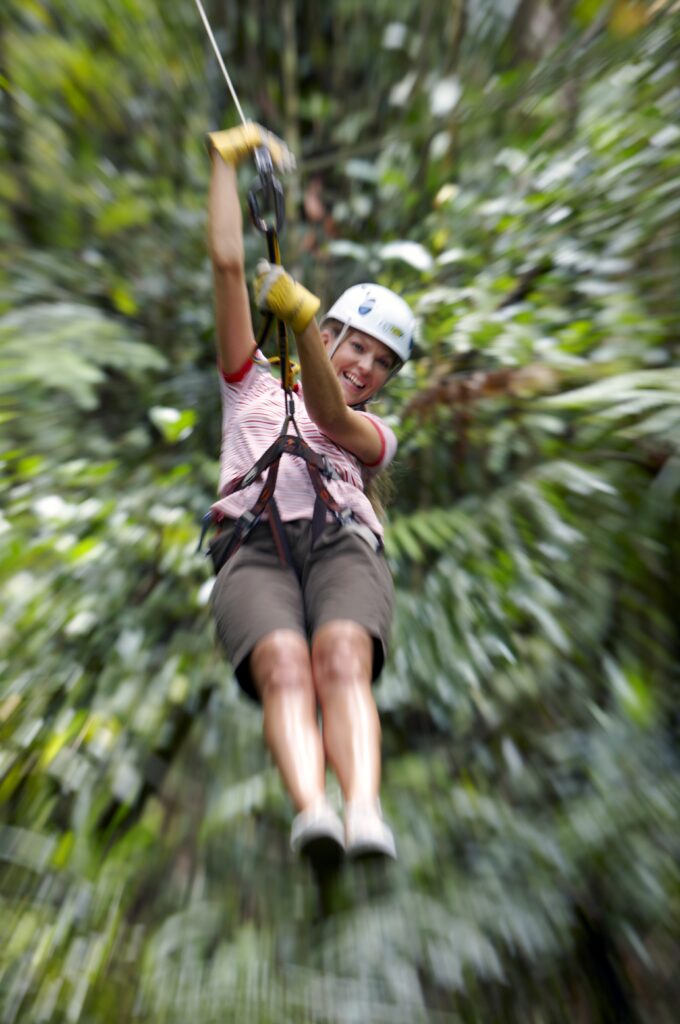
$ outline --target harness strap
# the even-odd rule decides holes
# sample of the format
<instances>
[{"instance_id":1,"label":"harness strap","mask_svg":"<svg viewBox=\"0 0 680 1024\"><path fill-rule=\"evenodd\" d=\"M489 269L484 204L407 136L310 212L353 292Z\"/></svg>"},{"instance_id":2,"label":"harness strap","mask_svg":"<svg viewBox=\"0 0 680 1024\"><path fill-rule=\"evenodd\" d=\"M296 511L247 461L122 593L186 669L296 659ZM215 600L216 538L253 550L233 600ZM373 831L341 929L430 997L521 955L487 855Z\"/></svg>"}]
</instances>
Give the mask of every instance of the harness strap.
<instances>
[{"instance_id":1,"label":"harness strap","mask_svg":"<svg viewBox=\"0 0 680 1024\"><path fill-rule=\"evenodd\" d=\"M269 519L268 519L281 564L294 568L294 562L287 535L273 494L267 506Z\"/></svg>"},{"instance_id":2,"label":"harness strap","mask_svg":"<svg viewBox=\"0 0 680 1024\"><path fill-rule=\"evenodd\" d=\"M273 501L273 497L279 466L279 461L277 458L270 466L265 482L254 505L236 520L232 535L223 553L223 563L232 556L240 547L254 528L260 521L265 510ZM280 557L282 556L282 546L277 535L276 524L272 529ZM282 525L276 509L275 515L278 519L278 525ZM286 552L283 550L283 557L285 561Z\"/></svg>"},{"instance_id":3,"label":"harness strap","mask_svg":"<svg viewBox=\"0 0 680 1024\"><path fill-rule=\"evenodd\" d=\"M299 436L282 433L277 438L265 451L251 468L242 476L234 478L221 492L221 497L226 497L248 486L257 480L268 467L279 460L282 454L290 454L303 459L307 463L308 469L312 466L316 473L328 479L337 479L338 475L327 457L315 451ZM315 489L318 494L318 489L315 484ZM330 499L330 493L326 490Z\"/></svg>"},{"instance_id":4,"label":"harness strap","mask_svg":"<svg viewBox=\"0 0 680 1024\"><path fill-rule=\"evenodd\" d=\"M316 498L313 516L313 537L315 542L322 531L326 520L326 510L330 511L341 526L355 519L354 513L347 507L343 507L339 505L322 479L321 473L317 467L308 463L307 468L311 481L316 493Z\"/></svg>"},{"instance_id":5,"label":"harness strap","mask_svg":"<svg viewBox=\"0 0 680 1024\"><path fill-rule=\"evenodd\" d=\"M314 505L312 523L312 544L314 545L320 536L325 527L327 519L327 507L317 494Z\"/></svg>"}]
</instances>

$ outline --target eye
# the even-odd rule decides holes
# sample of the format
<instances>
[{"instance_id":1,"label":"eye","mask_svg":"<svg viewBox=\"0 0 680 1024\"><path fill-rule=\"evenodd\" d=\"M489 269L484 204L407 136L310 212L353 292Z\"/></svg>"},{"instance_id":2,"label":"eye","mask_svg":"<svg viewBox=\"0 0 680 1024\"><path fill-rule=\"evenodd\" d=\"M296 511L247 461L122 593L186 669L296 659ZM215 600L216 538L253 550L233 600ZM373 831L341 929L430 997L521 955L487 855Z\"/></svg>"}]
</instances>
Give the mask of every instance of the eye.
<instances>
[{"instance_id":1,"label":"eye","mask_svg":"<svg viewBox=\"0 0 680 1024\"><path fill-rule=\"evenodd\" d=\"M376 360L382 368L389 370L391 367L391 362L388 358L384 357L380 357Z\"/></svg>"},{"instance_id":2,"label":"eye","mask_svg":"<svg viewBox=\"0 0 680 1024\"><path fill-rule=\"evenodd\" d=\"M358 352L362 352L364 351L364 347L360 342L356 341L352 341L351 344L354 350Z\"/></svg>"}]
</instances>

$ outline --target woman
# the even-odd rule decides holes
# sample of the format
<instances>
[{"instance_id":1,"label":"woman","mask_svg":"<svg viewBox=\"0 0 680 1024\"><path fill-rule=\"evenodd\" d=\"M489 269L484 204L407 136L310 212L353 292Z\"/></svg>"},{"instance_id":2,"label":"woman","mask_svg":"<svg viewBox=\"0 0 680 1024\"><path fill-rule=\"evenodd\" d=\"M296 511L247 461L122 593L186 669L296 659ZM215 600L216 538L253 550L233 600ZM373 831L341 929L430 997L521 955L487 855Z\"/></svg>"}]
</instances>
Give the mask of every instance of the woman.
<instances>
[{"instance_id":1,"label":"woman","mask_svg":"<svg viewBox=\"0 0 680 1024\"><path fill-rule=\"evenodd\" d=\"M263 704L265 737L297 812L291 831L291 848L322 863L336 861L343 855L396 857L393 835L380 810L380 725L371 687L384 663L393 603L392 581L382 553L382 528L364 491L364 482L387 465L397 448L392 430L362 408L409 356L415 323L407 304L393 293L376 285L357 285L339 298L318 327L315 317L320 301L278 266L260 265L255 285L257 304L287 323L295 332L302 384L295 397L297 427L312 449L326 456L336 474L327 487L350 521L342 526L330 516L320 536L311 536L315 493L304 461L285 453L281 458L275 495L289 550L289 564L282 563L270 524L261 521L222 566L220 555L237 519L252 506L262 487L262 478L232 494L228 483L248 471L279 433L285 414L282 389L256 351L244 270L243 230L235 167L257 147L266 145L277 168L288 169L292 159L282 142L255 124L209 135L212 165L209 211L209 243L214 273L218 351L223 407L220 497L212 511L221 531L211 547L218 574L213 595L213 607L219 635L243 690ZM326 761L338 776L344 799L344 826L325 794Z\"/></svg>"}]
</instances>

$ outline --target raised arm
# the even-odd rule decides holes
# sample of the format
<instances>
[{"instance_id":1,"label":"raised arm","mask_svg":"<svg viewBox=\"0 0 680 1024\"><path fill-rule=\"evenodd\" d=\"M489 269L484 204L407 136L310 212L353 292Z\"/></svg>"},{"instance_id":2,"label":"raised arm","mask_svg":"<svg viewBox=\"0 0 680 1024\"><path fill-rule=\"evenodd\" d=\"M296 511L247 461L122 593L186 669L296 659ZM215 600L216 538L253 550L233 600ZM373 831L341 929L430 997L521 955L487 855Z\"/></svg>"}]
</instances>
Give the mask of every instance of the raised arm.
<instances>
[{"instance_id":1,"label":"raised arm","mask_svg":"<svg viewBox=\"0 0 680 1024\"><path fill-rule=\"evenodd\" d=\"M235 166L224 162L216 149L211 152L212 167L209 200L208 234L214 284L216 328L219 362L223 371L228 374L238 371L245 363L255 344L245 275L242 216L237 187Z\"/></svg>"},{"instance_id":2,"label":"raised arm","mask_svg":"<svg viewBox=\"0 0 680 1024\"><path fill-rule=\"evenodd\" d=\"M256 124L250 123L245 126L212 133L207 137L212 164L208 214L208 231L209 249L213 267L218 353L221 367L226 374L238 372L254 350L255 342L244 265L243 220L237 186L236 167L239 162L250 155L256 148L264 146L269 149L275 166L285 170L292 166L293 158L281 140Z\"/></svg>"}]
</instances>

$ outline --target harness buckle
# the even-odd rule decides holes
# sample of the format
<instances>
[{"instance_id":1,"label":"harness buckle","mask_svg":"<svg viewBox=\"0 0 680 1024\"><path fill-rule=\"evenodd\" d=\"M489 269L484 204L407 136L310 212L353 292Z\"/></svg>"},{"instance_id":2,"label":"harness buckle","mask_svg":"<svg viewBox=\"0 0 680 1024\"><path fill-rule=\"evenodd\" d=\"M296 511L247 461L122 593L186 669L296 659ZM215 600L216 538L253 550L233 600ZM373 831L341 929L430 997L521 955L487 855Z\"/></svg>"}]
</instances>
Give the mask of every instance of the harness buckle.
<instances>
[{"instance_id":1,"label":"harness buckle","mask_svg":"<svg viewBox=\"0 0 680 1024\"><path fill-rule=\"evenodd\" d=\"M320 471L325 478L329 480L336 480L340 479L339 475L328 458L325 454L322 457L322 466L320 467Z\"/></svg>"},{"instance_id":2,"label":"harness buckle","mask_svg":"<svg viewBox=\"0 0 680 1024\"><path fill-rule=\"evenodd\" d=\"M248 510L240 515L239 519L243 522L245 530L249 532L259 521L261 514L254 514L252 510Z\"/></svg>"},{"instance_id":3,"label":"harness buckle","mask_svg":"<svg viewBox=\"0 0 680 1024\"><path fill-rule=\"evenodd\" d=\"M201 529L198 544L196 550L196 554L201 553L205 536L213 522L213 514L211 509L205 514L203 516L201 522Z\"/></svg>"},{"instance_id":4,"label":"harness buckle","mask_svg":"<svg viewBox=\"0 0 680 1024\"><path fill-rule=\"evenodd\" d=\"M244 476L242 479L241 486L245 487L256 481L261 474L258 470L258 464L256 463Z\"/></svg>"}]
</instances>

